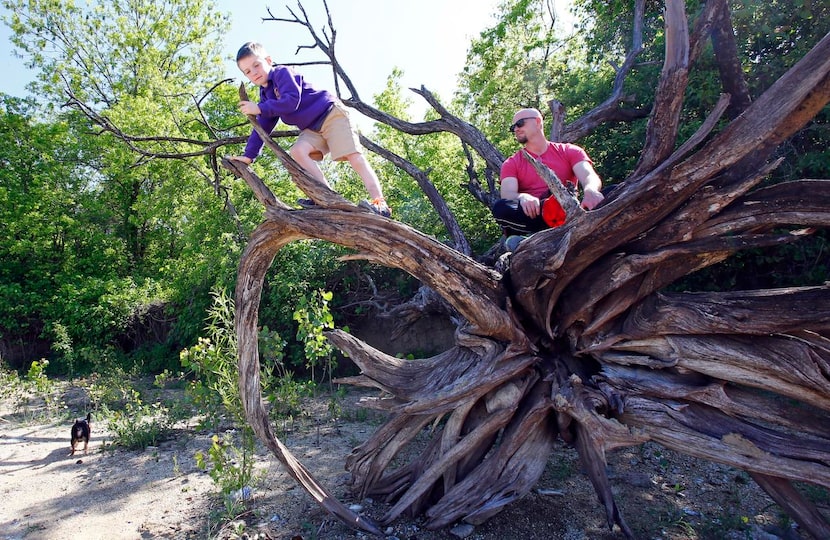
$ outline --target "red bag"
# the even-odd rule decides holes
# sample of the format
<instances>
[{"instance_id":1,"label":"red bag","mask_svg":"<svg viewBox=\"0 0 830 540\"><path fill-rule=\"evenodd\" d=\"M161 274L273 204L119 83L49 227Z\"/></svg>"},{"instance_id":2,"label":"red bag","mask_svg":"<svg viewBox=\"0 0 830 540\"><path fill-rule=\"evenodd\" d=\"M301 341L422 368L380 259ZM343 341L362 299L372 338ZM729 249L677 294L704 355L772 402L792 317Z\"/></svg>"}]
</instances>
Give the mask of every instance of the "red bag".
<instances>
[{"instance_id":1,"label":"red bag","mask_svg":"<svg viewBox=\"0 0 830 540\"><path fill-rule=\"evenodd\" d=\"M549 227L554 228L560 226L565 223L566 214L564 210L554 197L551 196L543 200L542 203L541 213L543 220Z\"/></svg>"}]
</instances>

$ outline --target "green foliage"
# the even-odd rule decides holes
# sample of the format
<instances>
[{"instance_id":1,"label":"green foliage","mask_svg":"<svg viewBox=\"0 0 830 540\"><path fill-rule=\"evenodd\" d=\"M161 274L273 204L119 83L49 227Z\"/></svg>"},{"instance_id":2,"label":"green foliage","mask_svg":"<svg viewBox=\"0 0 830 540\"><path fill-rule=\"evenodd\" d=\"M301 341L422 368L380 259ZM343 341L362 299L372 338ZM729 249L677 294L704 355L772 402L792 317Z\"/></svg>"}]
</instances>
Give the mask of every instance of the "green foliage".
<instances>
[{"instance_id":1,"label":"green foliage","mask_svg":"<svg viewBox=\"0 0 830 540\"><path fill-rule=\"evenodd\" d=\"M233 324L234 305L225 290L211 292L214 302L208 313L205 329L206 337L200 337L196 345L181 351L180 356L181 365L198 379L189 388L190 394L196 404L209 407L203 410L211 421L220 421L221 413L215 405L221 405L222 409L230 414L233 422L243 423L245 419L238 384L237 364L238 346Z\"/></svg>"},{"instance_id":2,"label":"green foliage","mask_svg":"<svg viewBox=\"0 0 830 540\"><path fill-rule=\"evenodd\" d=\"M207 471L222 493L226 495L230 493L253 485L257 479L254 469L255 438L251 430L246 429L242 431L241 449L231 438L221 438L217 435L213 435L210 448L206 452L198 451L195 455L197 467Z\"/></svg>"},{"instance_id":3,"label":"green foliage","mask_svg":"<svg viewBox=\"0 0 830 540\"><path fill-rule=\"evenodd\" d=\"M37 102L0 96L0 215L5 231L0 240L0 337L21 342L48 341L52 349L50 373L81 374L129 359L150 373L175 368L175 352L195 346L192 353L209 355L210 344L198 341L214 290L231 290L246 238L262 218L263 209L243 182L228 176L214 177L206 155L184 160L149 159L97 129L78 110L43 110L64 100L63 86L134 137L168 135L176 140L154 143L152 151L193 151L182 139L244 136L250 131L237 111L236 84L221 84L201 103L204 116L195 113L192 102L221 78L222 39L229 21L209 0L134 3L3 0L15 50L26 57L39 79ZM505 0L493 24L472 41L451 111L473 123L506 156L519 147L505 127L517 107L533 106L545 110L550 99L562 101L570 122L608 98L615 71L630 47L631 2L579 0L577 33L561 27L543 0ZM374 287L406 295L419 285L404 273L336 259L347 250L320 242L302 241L282 248L268 274L260 308L260 321L281 336L293 336L280 349L284 356L263 369L279 379L307 365L317 369L327 361L308 356L309 342L294 339L297 298L311 299L319 289L336 293L327 308L338 318L339 300L365 293L368 274ZM730 3L741 63L755 98L830 30L830 6L819 2L744 1ZM413 137L379 125L372 138L425 171L449 206L477 253L485 251L500 234L487 208L471 197L465 185L467 158L456 137L444 133ZM676 285L680 288L818 283L829 278L826 232L799 244L749 252ZM587 149L606 184L622 181L635 167L645 135L645 120L599 127L578 143ZM370 153L396 218L444 242L449 235L416 181ZM785 162L768 181L827 177L830 149L827 110L778 150ZM642 53L625 82L626 106L649 110L663 55L662 3L647 4ZM721 93L713 49L706 45L691 74L681 118L681 140L697 129ZM267 151L253 166L282 200L292 201L300 192ZM376 101L380 109L409 120L409 100L400 84L401 72L395 69ZM348 165L326 161L324 170L340 193L355 201L367 196L361 182ZM168 327L143 332L142 313L160 304ZM223 399L200 376L193 384L193 393ZM488 172L476 156L471 165L486 187ZM703 3L690 0L686 7L692 21ZM237 154L242 143L224 149Z\"/></svg>"},{"instance_id":4,"label":"green foliage","mask_svg":"<svg viewBox=\"0 0 830 540\"><path fill-rule=\"evenodd\" d=\"M323 333L334 328L334 321L328 306L333 296L332 292L317 290L312 293L311 297L303 296L298 299L298 306L294 313L293 318L298 324L297 339L303 343L306 362L306 367L310 370L312 380L316 380L315 371L317 367L321 367L328 376L330 385L333 371L336 367L336 362L333 358L334 349Z\"/></svg>"},{"instance_id":5,"label":"green foliage","mask_svg":"<svg viewBox=\"0 0 830 540\"><path fill-rule=\"evenodd\" d=\"M456 98L465 115L484 131L486 136L505 152L505 145L512 143L507 127L515 110L524 107L540 108L553 93L560 78L570 68L568 56L556 53L566 45L555 30L556 24L543 0L508 0L500 6L497 22L473 40L468 53L466 66L460 76L460 90Z\"/></svg>"},{"instance_id":6,"label":"green foliage","mask_svg":"<svg viewBox=\"0 0 830 540\"><path fill-rule=\"evenodd\" d=\"M536 0L509 0L502 5L495 24L472 42L456 103L506 155L518 147L504 128L515 109L531 105L545 112L549 99L560 100L567 109L566 121L572 121L607 99L615 74L610 65L620 65L631 46L632 2L580 0L575 3L578 20L576 33L546 32L551 24L543 2ZM762 4L749 0L730 4L739 55L753 98L761 94L830 29L830 5L803 2L773 2ZM794 244L743 253L676 283L673 288L696 290L790 286L821 283L827 279L830 260L825 231ZM636 165L645 136L646 119L633 122L601 125L579 142L587 150L606 185L623 181ZM830 108L826 108L812 123L779 148L778 155L786 160L771 176L769 182L828 177L830 132L827 128ZM643 50L625 81L626 107L649 110L663 62L664 44L662 3L647 2L644 21ZM679 142L691 136L711 111L722 90L711 42L707 42L691 71L681 116ZM688 1L687 8L691 25L701 8L702 2Z\"/></svg>"},{"instance_id":7,"label":"green foliage","mask_svg":"<svg viewBox=\"0 0 830 540\"><path fill-rule=\"evenodd\" d=\"M471 244L486 250L500 233L490 216L489 209L471 197L465 183L467 158L459 141L453 134L441 133L413 137L386 126L378 126L373 138L386 148L429 173L429 180L446 202ZM375 165L378 172L391 186L385 191L393 207L395 218L408 224L442 241L449 241L449 234L420 185L412 178L387 162ZM375 97L378 108L407 120L410 101L402 98L403 89L400 84L401 72L397 70L388 78L386 89Z\"/></svg>"},{"instance_id":8,"label":"green foliage","mask_svg":"<svg viewBox=\"0 0 830 540\"><path fill-rule=\"evenodd\" d=\"M336 259L346 251L339 246L318 242L305 241L293 243L284 247L277 255L267 276L262 295L262 304L260 308L260 322L281 336L296 336L294 313L298 298L307 297L317 290L329 288L331 284L340 281L340 294L349 286L341 276L344 271L343 265ZM303 367L306 363L305 346L301 341L291 340L285 347L284 360L287 366Z\"/></svg>"},{"instance_id":9,"label":"green foliage","mask_svg":"<svg viewBox=\"0 0 830 540\"><path fill-rule=\"evenodd\" d=\"M102 413L107 419L108 430L113 434L112 443L127 449L142 449L155 445L169 437L173 424L170 408L158 401L150 404L143 402L140 393L134 389L129 389L125 406L123 410L110 410L107 406L101 409Z\"/></svg>"},{"instance_id":10,"label":"green foliage","mask_svg":"<svg viewBox=\"0 0 830 540\"><path fill-rule=\"evenodd\" d=\"M220 38L229 28L229 17L216 12L215 3L208 0L194 0L159 3L148 0L139 0L128 3L106 2L79 4L65 0L3 0L9 14L5 19L12 31L12 43L27 54L31 66L38 69L43 82L50 85L60 85L61 77L84 98L109 105L125 94L149 97L164 102L171 99L170 84L175 79L197 84L216 80L221 61Z\"/></svg>"},{"instance_id":11,"label":"green foliage","mask_svg":"<svg viewBox=\"0 0 830 540\"><path fill-rule=\"evenodd\" d=\"M0 330L5 337L26 340L45 339L55 343L56 367L72 373L86 369L78 360L82 350L124 345L145 355L137 360L151 371L172 367L170 351L195 341L211 287L231 283L244 239L262 214L259 204L243 204L234 214L225 210L223 186L210 184L206 157L185 161L143 159L108 134L91 129L87 118L75 111L49 115L49 124L33 124L33 108L23 102L4 98L4 115L0 121L0 218L14 230L0 241L0 257L9 262L0 271ZM68 87L72 92L131 135L177 135L203 138L216 136L204 117L193 113L193 98L182 90L182 80L199 94L221 77L221 39L229 25L227 15L217 13L214 2L201 0L160 4L144 0L127 5L99 2L81 6L68 2L28 2L4 0L13 43L41 75L45 88ZM140 329L130 325L153 303L170 303L171 335L147 332L157 343L131 342ZM210 100L209 111L233 110L237 99L224 92L224 99ZM62 91L38 95L43 99L66 100ZM185 148L172 142L171 153Z\"/></svg>"}]
</instances>

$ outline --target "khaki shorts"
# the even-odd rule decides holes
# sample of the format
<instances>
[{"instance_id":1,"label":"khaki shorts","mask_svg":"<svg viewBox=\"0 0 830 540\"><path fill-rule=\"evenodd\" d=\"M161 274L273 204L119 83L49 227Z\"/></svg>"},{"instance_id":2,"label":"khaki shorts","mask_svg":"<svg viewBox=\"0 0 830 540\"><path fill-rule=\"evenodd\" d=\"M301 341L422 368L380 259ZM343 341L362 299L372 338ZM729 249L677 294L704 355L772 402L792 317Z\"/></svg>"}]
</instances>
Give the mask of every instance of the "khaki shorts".
<instances>
[{"instance_id":1,"label":"khaki shorts","mask_svg":"<svg viewBox=\"0 0 830 540\"><path fill-rule=\"evenodd\" d=\"M314 131L307 129L301 131L297 141L303 141L312 145L319 152L312 152L309 157L320 162L325 154L330 153L332 160L339 161L345 160L350 154L363 152L358 136L350 121L348 109L340 102L336 101L324 121L319 131Z\"/></svg>"}]
</instances>

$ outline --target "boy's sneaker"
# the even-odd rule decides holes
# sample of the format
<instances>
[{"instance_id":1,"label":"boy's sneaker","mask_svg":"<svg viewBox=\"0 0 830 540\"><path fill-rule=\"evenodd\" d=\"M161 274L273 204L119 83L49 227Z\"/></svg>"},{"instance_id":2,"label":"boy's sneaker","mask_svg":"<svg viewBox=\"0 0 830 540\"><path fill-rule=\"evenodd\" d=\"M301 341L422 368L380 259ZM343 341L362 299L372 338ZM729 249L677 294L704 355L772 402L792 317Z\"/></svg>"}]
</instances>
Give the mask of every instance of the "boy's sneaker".
<instances>
[{"instance_id":1,"label":"boy's sneaker","mask_svg":"<svg viewBox=\"0 0 830 540\"><path fill-rule=\"evenodd\" d=\"M521 242L525 240L527 236L512 235L507 237L504 243L506 250L511 252L516 250Z\"/></svg>"},{"instance_id":2,"label":"boy's sneaker","mask_svg":"<svg viewBox=\"0 0 830 540\"><path fill-rule=\"evenodd\" d=\"M391 217L391 211L386 202L384 198L380 197L381 198L375 198L370 201L366 200L361 200L358 206L372 211L377 214L387 218Z\"/></svg>"},{"instance_id":3,"label":"boy's sneaker","mask_svg":"<svg viewBox=\"0 0 830 540\"><path fill-rule=\"evenodd\" d=\"M302 207L305 208L312 208L316 206L316 204L312 199L304 198L299 198L301 199L297 199L297 204Z\"/></svg>"}]
</instances>

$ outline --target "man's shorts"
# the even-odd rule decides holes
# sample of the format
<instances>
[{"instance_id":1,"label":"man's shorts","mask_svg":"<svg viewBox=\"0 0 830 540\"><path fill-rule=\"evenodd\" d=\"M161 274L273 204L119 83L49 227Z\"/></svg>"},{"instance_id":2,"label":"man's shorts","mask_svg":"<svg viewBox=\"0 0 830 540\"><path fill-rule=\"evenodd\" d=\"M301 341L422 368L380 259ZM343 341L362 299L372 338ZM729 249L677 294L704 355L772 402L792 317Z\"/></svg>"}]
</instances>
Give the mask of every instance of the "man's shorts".
<instances>
[{"instance_id":1,"label":"man's shorts","mask_svg":"<svg viewBox=\"0 0 830 540\"><path fill-rule=\"evenodd\" d=\"M320 162L325 154L330 153L332 160L339 161L345 160L350 154L363 152L359 140L358 135L351 123L348 109L338 100L334 104L321 126L319 131L313 131L309 129L302 130L296 142L304 141L312 145L317 151L310 154L311 158Z\"/></svg>"}]
</instances>

